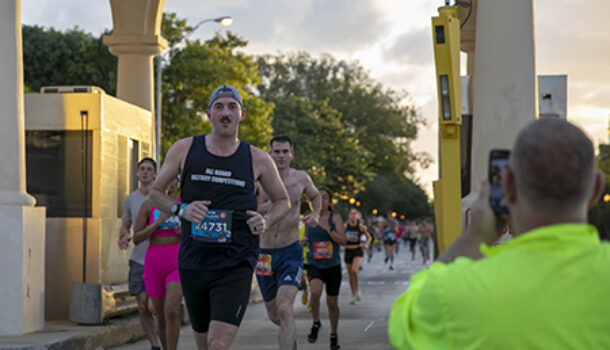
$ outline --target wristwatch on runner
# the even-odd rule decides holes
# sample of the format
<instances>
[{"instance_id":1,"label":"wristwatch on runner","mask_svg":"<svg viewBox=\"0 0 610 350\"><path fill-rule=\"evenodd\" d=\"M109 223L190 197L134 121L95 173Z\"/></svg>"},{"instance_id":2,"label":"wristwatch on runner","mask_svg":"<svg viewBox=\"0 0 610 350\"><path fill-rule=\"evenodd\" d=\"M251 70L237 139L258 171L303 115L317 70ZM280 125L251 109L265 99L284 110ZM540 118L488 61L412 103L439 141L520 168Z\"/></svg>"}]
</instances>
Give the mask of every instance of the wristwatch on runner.
<instances>
[{"instance_id":1,"label":"wristwatch on runner","mask_svg":"<svg viewBox=\"0 0 610 350\"><path fill-rule=\"evenodd\" d=\"M180 209L180 202L176 202L171 206L170 210L173 215L178 215L178 213Z\"/></svg>"}]
</instances>

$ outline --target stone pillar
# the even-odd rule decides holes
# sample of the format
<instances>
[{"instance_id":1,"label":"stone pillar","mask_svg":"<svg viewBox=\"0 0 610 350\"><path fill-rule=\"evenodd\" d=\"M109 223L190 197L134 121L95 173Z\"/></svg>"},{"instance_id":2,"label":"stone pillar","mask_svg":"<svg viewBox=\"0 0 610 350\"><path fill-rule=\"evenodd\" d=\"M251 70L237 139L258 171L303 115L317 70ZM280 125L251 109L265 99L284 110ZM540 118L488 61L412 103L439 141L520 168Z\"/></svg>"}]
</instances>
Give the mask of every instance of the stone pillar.
<instances>
[{"instance_id":1,"label":"stone pillar","mask_svg":"<svg viewBox=\"0 0 610 350\"><path fill-rule=\"evenodd\" d=\"M109 47L109 51L118 58L117 87L117 97L151 111L154 118L154 92L153 69L153 57L160 54L167 46L167 41L161 37L161 25L164 0L110 0L113 19L113 34L103 38L103 42ZM156 148L154 136L150 143Z\"/></svg>"},{"instance_id":2,"label":"stone pillar","mask_svg":"<svg viewBox=\"0 0 610 350\"><path fill-rule=\"evenodd\" d=\"M35 199L26 193L25 166L24 96L20 0L5 0L0 2L0 107L0 150L0 195L0 236L3 240L0 249L0 335L16 335L44 329L45 208L34 208Z\"/></svg>"},{"instance_id":3,"label":"stone pillar","mask_svg":"<svg viewBox=\"0 0 610 350\"><path fill-rule=\"evenodd\" d=\"M521 0L503 1L477 1L474 73L472 167L472 189L477 189L481 181L487 177L489 151L493 148L511 148L521 128L537 117L537 90L536 67L533 24L533 0Z\"/></svg>"}]
</instances>

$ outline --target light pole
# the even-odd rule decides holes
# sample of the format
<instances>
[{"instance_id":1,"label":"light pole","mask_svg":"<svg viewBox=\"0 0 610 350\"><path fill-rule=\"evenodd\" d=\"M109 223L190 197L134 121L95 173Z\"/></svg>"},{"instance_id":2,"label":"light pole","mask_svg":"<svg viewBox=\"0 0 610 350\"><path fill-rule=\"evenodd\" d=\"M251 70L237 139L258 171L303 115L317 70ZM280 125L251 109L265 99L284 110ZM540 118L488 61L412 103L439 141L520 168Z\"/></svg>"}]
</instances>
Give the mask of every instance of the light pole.
<instances>
[{"instance_id":1,"label":"light pole","mask_svg":"<svg viewBox=\"0 0 610 350\"><path fill-rule=\"evenodd\" d=\"M161 89L162 67L162 58L163 52L157 57L156 91L155 128L155 142L156 146L155 153L155 159L159 167L161 163L160 161L161 149L160 139L161 131L161 104L162 98ZM213 22L219 23L226 27L231 25L234 19L230 16L221 16L221 17L205 19L199 22L187 33L183 39L184 40L204 23ZM173 50L173 46L165 50L165 52Z\"/></svg>"}]
</instances>

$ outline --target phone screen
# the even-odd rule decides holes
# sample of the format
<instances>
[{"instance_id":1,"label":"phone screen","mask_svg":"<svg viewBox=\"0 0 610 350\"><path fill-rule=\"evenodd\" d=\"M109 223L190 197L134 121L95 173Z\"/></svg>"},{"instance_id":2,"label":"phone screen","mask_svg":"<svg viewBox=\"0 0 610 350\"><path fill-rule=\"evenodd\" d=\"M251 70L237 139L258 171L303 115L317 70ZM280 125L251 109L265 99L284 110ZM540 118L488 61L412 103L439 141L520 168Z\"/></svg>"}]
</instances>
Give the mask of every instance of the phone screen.
<instances>
[{"instance_id":1,"label":"phone screen","mask_svg":"<svg viewBox=\"0 0 610 350\"><path fill-rule=\"evenodd\" d=\"M504 169L508 166L510 151L506 150L499 150L495 149L490 152L489 165L489 173L490 195L490 206L492 207L493 211L499 214L508 214L508 208L501 204L504 197L501 178Z\"/></svg>"}]
</instances>

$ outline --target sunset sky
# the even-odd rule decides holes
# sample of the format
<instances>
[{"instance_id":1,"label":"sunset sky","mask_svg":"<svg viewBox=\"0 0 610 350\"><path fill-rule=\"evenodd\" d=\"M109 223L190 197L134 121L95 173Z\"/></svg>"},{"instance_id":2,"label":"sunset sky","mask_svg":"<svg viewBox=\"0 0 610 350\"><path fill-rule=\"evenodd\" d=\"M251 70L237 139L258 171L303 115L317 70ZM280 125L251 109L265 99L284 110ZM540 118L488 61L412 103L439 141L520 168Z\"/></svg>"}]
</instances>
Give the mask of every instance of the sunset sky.
<instances>
[{"instance_id":1,"label":"sunset sky","mask_svg":"<svg viewBox=\"0 0 610 350\"><path fill-rule=\"evenodd\" d=\"M193 25L203 19L229 15L235 19L234 24L229 29L249 42L245 52L252 54L304 51L314 54L328 53L338 58L359 61L370 73L372 77L395 90L406 91L430 125L421 131L415 149L427 152L437 161L437 107L430 18L437 14L437 7L444 5L444 0L399 1L395 0L285 0L263 1L241 0L206 1L200 0L165 0L164 12L173 12ZM595 142L608 142L607 128L610 111L610 24L606 17L610 10L610 2L599 0L574 1L562 0L534 0L535 33L538 74L568 74L568 119L584 128ZM106 0L79 1L75 0L22 0L22 20L23 24L68 29L76 26L98 36L104 29L112 27L110 2ZM419 182L430 194L432 181L437 178L438 168L436 162L429 169L417 171ZM206 23L190 36L204 40L226 29L215 23Z\"/></svg>"}]
</instances>

